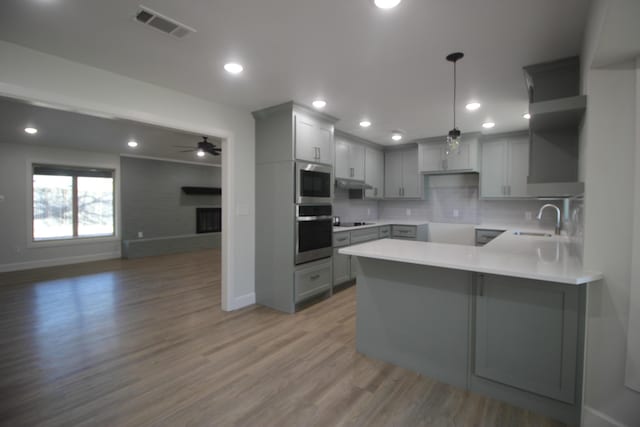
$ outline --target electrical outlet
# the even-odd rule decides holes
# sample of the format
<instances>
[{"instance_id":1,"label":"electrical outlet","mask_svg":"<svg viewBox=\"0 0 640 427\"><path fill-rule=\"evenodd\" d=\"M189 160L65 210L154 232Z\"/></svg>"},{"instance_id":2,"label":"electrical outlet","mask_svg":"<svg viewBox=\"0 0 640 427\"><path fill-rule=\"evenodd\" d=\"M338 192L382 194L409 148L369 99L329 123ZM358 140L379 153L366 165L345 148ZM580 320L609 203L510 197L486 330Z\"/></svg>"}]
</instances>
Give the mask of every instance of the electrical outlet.
<instances>
[{"instance_id":1,"label":"electrical outlet","mask_svg":"<svg viewBox=\"0 0 640 427\"><path fill-rule=\"evenodd\" d=\"M371 209L369 208L367 208L367 216L370 216L371 214Z\"/></svg>"},{"instance_id":2,"label":"electrical outlet","mask_svg":"<svg viewBox=\"0 0 640 427\"><path fill-rule=\"evenodd\" d=\"M5 198L5 197L4 195L0 195L0 202L4 202Z\"/></svg>"},{"instance_id":3,"label":"electrical outlet","mask_svg":"<svg viewBox=\"0 0 640 427\"><path fill-rule=\"evenodd\" d=\"M143 238L143 232L141 231L139 231L137 235L138 235L138 238Z\"/></svg>"},{"instance_id":4,"label":"electrical outlet","mask_svg":"<svg viewBox=\"0 0 640 427\"><path fill-rule=\"evenodd\" d=\"M454 218L458 218L460 215L460 213L458 209L454 209L453 212L453 216Z\"/></svg>"},{"instance_id":5,"label":"electrical outlet","mask_svg":"<svg viewBox=\"0 0 640 427\"><path fill-rule=\"evenodd\" d=\"M533 215L533 213L529 211L525 212L525 220L528 221L532 221Z\"/></svg>"},{"instance_id":6,"label":"electrical outlet","mask_svg":"<svg viewBox=\"0 0 640 427\"><path fill-rule=\"evenodd\" d=\"M406 211L406 216L411 216L411 209L407 208Z\"/></svg>"}]
</instances>

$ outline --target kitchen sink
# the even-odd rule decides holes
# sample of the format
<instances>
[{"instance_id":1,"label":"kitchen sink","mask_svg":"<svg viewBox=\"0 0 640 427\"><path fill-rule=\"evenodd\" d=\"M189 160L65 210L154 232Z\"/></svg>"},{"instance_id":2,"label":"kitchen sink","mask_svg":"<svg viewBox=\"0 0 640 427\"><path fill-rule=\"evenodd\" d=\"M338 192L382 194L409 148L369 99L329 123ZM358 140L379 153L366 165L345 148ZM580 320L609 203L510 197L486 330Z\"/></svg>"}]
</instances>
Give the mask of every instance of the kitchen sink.
<instances>
[{"instance_id":1,"label":"kitchen sink","mask_svg":"<svg viewBox=\"0 0 640 427\"><path fill-rule=\"evenodd\" d=\"M553 237L553 234L549 233L539 232L528 232L518 231L514 231L513 234L519 236L526 236L545 237Z\"/></svg>"}]
</instances>

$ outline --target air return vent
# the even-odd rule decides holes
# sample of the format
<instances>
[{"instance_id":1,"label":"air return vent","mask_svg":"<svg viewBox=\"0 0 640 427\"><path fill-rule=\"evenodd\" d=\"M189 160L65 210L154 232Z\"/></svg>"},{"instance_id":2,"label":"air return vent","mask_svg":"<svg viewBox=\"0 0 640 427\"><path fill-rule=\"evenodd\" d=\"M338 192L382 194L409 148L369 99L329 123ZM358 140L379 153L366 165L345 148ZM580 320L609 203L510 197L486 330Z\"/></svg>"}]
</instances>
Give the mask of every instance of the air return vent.
<instances>
[{"instance_id":1,"label":"air return vent","mask_svg":"<svg viewBox=\"0 0 640 427\"><path fill-rule=\"evenodd\" d=\"M135 20L140 23L144 24L154 29L177 38L181 39L196 31L196 30L181 23L158 13L145 6L140 5L135 15Z\"/></svg>"}]
</instances>

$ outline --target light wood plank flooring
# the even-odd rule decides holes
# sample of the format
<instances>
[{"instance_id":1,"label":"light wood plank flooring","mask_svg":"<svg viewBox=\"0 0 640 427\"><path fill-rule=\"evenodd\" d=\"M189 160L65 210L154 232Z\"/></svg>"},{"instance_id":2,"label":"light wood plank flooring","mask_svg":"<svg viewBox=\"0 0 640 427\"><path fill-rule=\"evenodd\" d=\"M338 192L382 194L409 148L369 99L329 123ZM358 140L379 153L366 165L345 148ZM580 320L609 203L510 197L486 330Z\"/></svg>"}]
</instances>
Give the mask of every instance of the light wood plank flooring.
<instances>
[{"instance_id":1,"label":"light wood plank flooring","mask_svg":"<svg viewBox=\"0 0 640 427\"><path fill-rule=\"evenodd\" d=\"M350 288L293 316L256 306L227 314L220 310L220 255L216 250L193 253L132 260L117 260L13 273L0 274L0 425L5 426L534 426L562 426L541 416L425 378L406 370L367 358L355 352L355 288Z\"/></svg>"}]
</instances>

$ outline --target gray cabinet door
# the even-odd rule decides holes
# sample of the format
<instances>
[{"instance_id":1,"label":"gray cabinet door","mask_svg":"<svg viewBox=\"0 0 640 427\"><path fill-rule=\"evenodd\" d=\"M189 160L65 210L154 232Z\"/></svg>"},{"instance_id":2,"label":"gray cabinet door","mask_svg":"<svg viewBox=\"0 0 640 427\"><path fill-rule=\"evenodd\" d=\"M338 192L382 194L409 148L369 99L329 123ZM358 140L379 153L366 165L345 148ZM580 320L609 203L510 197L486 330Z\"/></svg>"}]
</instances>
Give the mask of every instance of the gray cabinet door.
<instances>
[{"instance_id":1,"label":"gray cabinet door","mask_svg":"<svg viewBox=\"0 0 640 427\"><path fill-rule=\"evenodd\" d=\"M339 248L335 248L333 252L333 286L339 285L348 281L351 280L351 256L347 255L343 255L338 253Z\"/></svg>"},{"instance_id":2,"label":"gray cabinet door","mask_svg":"<svg viewBox=\"0 0 640 427\"><path fill-rule=\"evenodd\" d=\"M520 137L511 139L510 138L509 143L507 167L507 192L509 197L528 197L527 185L527 181L529 166L529 142L528 135L524 135Z\"/></svg>"},{"instance_id":3,"label":"gray cabinet door","mask_svg":"<svg viewBox=\"0 0 640 427\"><path fill-rule=\"evenodd\" d=\"M429 142L431 143L421 143L419 146L419 151L420 171L425 173L438 172L442 171L444 167L443 156L443 144L441 143Z\"/></svg>"},{"instance_id":4,"label":"gray cabinet door","mask_svg":"<svg viewBox=\"0 0 640 427\"><path fill-rule=\"evenodd\" d=\"M356 143L351 143L349 153L349 163L350 161L352 179L364 181L365 177L365 148L363 145Z\"/></svg>"},{"instance_id":5,"label":"gray cabinet door","mask_svg":"<svg viewBox=\"0 0 640 427\"><path fill-rule=\"evenodd\" d=\"M403 173L402 169L403 155L402 151L385 152L385 165L384 169L385 183L384 198L400 198L402 193L402 183Z\"/></svg>"},{"instance_id":6,"label":"gray cabinet door","mask_svg":"<svg viewBox=\"0 0 640 427\"><path fill-rule=\"evenodd\" d=\"M578 311L579 303L578 287L503 276L477 275L475 302L475 353L474 374L486 379L568 403L576 403L576 371L579 323Z\"/></svg>"},{"instance_id":7,"label":"gray cabinet door","mask_svg":"<svg viewBox=\"0 0 640 427\"><path fill-rule=\"evenodd\" d=\"M417 148L409 150L403 152L403 192L402 196L406 198L420 198L422 186L421 183L422 176L419 171L418 150Z\"/></svg>"},{"instance_id":8,"label":"gray cabinet door","mask_svg":"<svg viewBox=\"0 0 640 427\"><path fill-rule=\"evenodd\" d=\"M316 163L320 163L332 165L334 156L333 133L333 125L298 112L295 115L295 147L296 159Z\"/></svg>"},{"instance_id":9,"label":"gray cabinet door","mask_svg":"<svg viewBox=\"0 0 640 427\"><path fill-rule=\"evenodd\" d=\"M347 179L351 178L351 168L349 162L349 143L341 138L336 138L335 145L335 164L334 173L336 178L340 178Z\"/></svg>"},{"instance_id":10,"label":"gray cabinet door","mask_svg":"<svg viewBox=\"0 0 640 427\"><path fill-rule=\"evenodd\" d=\"M365 190L365 198L372 199L379 199L383 197L384 185L384 156L381 151L367 147L365 150L365 182L373 188Z\"/></svg>"},{"instance_id":11,"label":"gray cabinet door","mask_svg":"<svg viewBox=\"0 0 640 427\"><path fill-rule=\"evenodd\" d=\"M496 139L498 140L487 141L482 144L480 183L480 197L506 197L506 175L508 144L505 139Z\"/></svg>"}]
</instances>

